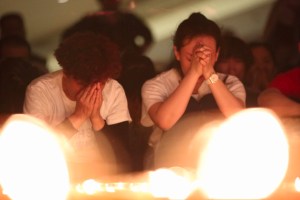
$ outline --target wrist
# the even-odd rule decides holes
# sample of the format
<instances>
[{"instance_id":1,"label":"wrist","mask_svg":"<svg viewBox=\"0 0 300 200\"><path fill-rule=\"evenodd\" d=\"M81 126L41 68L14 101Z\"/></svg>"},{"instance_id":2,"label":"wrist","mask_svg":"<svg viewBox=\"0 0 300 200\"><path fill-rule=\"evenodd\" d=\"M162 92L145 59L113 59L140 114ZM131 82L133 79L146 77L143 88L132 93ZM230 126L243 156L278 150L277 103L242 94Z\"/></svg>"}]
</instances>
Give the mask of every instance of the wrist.
<instances>
[{"instance_id":1,"label":"wrist","mask_svg":"<svg viewBox=\"0 0 300 200\"><path fill-rule=\"evenodd\" d=\"M84 121L85 120L81 117L79 117L73 114L74 115L70 115L68 118L69 122L71 123L74 128L78 130L81 125Z\"/></svg>"},{"instance_id":2,"label":"wrist","mask_svg":"<svg viewBox=\"0 0 300 200\"><path fill-rule=\"evenodd\" d=\"M213 69L212 71L204 73L203 75L205 79L206 80L210 78L213 74L217 74L216 73Z\"/></svg>"},{"instance_id":3,"label":"wrist","mask_svg":"<svg viewBox=\"0 0 300 200\"><path fill-rule=\"evenodd\" d=\"M208 85L216 83L218 80L219 82L219 77L217 73L214 72L212 73L206 78L205 77L206 81L206 82Z\"/></svg>"},{"instance_id":4,"label":"wrist","mask_svg":"<svg viewBox=\"0 0 300 200\"><path fill-rule=\"evenodd\" d=\"M101 117L100 116L98 117L92 117L90 118L92 125L94 131L98 131L102 129L103 128L105 124L105 120Z\"/></svg>"}]
</instances>

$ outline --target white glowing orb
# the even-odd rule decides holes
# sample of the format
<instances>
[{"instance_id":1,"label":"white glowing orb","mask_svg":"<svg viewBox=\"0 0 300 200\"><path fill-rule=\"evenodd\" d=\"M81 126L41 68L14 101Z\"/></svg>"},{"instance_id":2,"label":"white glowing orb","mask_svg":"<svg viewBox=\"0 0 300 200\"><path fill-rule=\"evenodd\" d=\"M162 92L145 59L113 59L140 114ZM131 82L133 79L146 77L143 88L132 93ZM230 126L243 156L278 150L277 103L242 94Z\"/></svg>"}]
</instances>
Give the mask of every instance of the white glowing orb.
<instances>
[{"instance_id":1,"label":"white glowing orb","mask_svg":"<svg viewBox=\"0 0 300 200\"><path fill-rule=\"evenodd\" d=\"M83 191L87 194L91 195L101 191L101 188L100 183L99 183L96 181L92 179L87 179L89 180L84 181L82 185L82 191Z\"/></svg>"},{"instance_id":2,"label":"white glowing orb","mask_svg":"<svg viewBox=\"0 0 300 200\"><path fill-rule=\"evenodd\" d=\"M21 114L19 115L13 115L3 127L0 139L0 182L4 193L14 200L61 200L66 199L69 191L69 184L68 171L63 152L56 138L47 127L46 125L34 118Z\"/></svg>"},{"instance_id":3,"label":"white glowing orb","mask_svg":"<svg viewBox=\"0 0 300 200\"><path fill-rule=\"evenodd\" d=\"M288 142L282 127L279 121L272 112L266 109L252 108L254 109L247 109L234 115L222 123L220 127L212 135L207 147L201 157L199 162L198 175L198 179L201 184L200 188L209 198L218 199L260 199L268 197L271 193L275 191L281 183L286 173L288 165L289 149Z\"/></svg>"},{"instance_id":4,"label":"white glowing orb","mask_svg":"<svg viewBox=\"0 0 300 200\"><path fill-rule=\"evenodd\" d=\"M295 190L298 192L300 192L300 178L298 177L296 177L294 184Z\"/></svg>"},{"instance_id":5,"label":"white glowing orb","mask_svg":"<svg viewBox=\"0 0 300 200\"><path fill-rule=\"evenodd\" d=\"M150 191L153 196L157 198L179 199L186 199L191 192L192 190L192 185L188 177L186 177L176 174L176 172L172 170L162 168L155 171L149 173L149 177Z\"/></svg>"}]
</instances>

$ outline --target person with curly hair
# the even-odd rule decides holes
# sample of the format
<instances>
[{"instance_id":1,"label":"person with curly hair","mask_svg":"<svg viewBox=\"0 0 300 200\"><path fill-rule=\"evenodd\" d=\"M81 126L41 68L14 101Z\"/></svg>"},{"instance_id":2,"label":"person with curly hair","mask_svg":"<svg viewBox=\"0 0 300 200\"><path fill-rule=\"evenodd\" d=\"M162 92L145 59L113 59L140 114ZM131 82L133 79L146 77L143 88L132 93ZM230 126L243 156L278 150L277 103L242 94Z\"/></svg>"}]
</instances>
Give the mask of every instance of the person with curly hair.
<instances>
[{"instance_id":1,"label":"person with curly hair","mask_svg":"<svg viewBox=\"0 0 300 200\"><path fill-rule=\"evenodd\" d=\"M78 162L85 163L87 168L81 173L87 173L91 172L92 167L91 163L96 163L102 166L95 170L108 174L103 168L103 165L108 165L115 155L116 163L127 165L124 159L128 155L126 151L128 143L128 127L131 120L128 108L126 96L123 87L115 80L119 75L121 71L120 53L118 47L106 37L99 34L88 32L76 33L62 41L54 53L57 60L62 69L45 75L38 78L31 82L27 88L24 106L24 113L32 115L45 121L51 126L56 128L68 138L75 152L75 156ZM104 146L110 147L113 156L109 156L108 150L104 150ZM108 170L112 170L112 166L108 166Z\"/></svg>"}]
</instances>

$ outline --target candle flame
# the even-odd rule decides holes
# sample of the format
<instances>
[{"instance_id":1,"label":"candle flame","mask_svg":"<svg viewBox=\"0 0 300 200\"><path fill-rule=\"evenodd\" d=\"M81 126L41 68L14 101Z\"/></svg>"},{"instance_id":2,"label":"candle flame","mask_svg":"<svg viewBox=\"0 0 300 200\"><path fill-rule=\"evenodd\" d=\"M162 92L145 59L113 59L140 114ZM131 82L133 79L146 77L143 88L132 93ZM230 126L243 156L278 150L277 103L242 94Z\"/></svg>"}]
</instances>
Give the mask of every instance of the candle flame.
<instances>
[{"instance_id":1,"label":"candle flame","mask_svg":"<svg viewBox=\"0 0 300 200\"><path fill-rule=\"evenodd\" d=\"M178 174L173 170L161 168L162 169L157 169L156 171L152 172L149 173L149 178L150 190L153 196L157 198L179 199L186 199L193 190L194 189L192 186L192 182L188 177Z\"/></svg>"},{"instance_id":2,"label":"candle flame","mask_svg":"<svg viewBox=\"0 0 300 200\"><path fill-rule=\"evenodd\" d=\"M0 182L4 193L14 200L42 200L40 199L49 200L61 200L66 199L69 188L68 172L62 149L60 147L54 135L46 125L34 118L24 115L19 114L17 115L12 115L3 127L0 139Z\"/></svg>"},{"instance_id":3,"label":"candle flame","mask_svg":"<svg viewBox=\"0 0 300 200\"><path fill-rule=\"evenodd\" d=\"M282 181L286 173L288 165L289 148L287 139L279 121L272 112L266 109L248 109L238 113L227 120L213 133L208 145L200 159L198 173L198 177L201 189L206 193L209 198L226 199L259 199L266 198L278 188Z\"/></svg>"},{"instance_id":4,"label":"candle flame","mask_svg":"<svg viewBox=\"0 0 300 200\"><path fill-rule=\"evenodd\" d=\"M295 180L294 187L295 185L295 190L298 192L300 192L300 179L298 176Z\"/></svg>"},{"instance_id":5,"label":"candle flame","mask_svg":"<svg viewBox=\"0 0 300 200\"><path fill-rule=\"evenodd\" d=\"M192 180L191 182L190 174L185 169L179 168L174 167L169 169L164 168L155 170L155 171L146 172L144 177L142 181L136 182L137 178L131 177L129 181L125 182L104 182L102 183L95 180L91 179L86 180L79 184L75 185L75 191L81 194L90 195L96 195L100 196L106 193L119 194L126 194L130 195L135 199L141 195L150 196L154 198L173 199L186 199L195 188ZM126 180L125 176L122 180Z\"/></svg>"}]
</instances>

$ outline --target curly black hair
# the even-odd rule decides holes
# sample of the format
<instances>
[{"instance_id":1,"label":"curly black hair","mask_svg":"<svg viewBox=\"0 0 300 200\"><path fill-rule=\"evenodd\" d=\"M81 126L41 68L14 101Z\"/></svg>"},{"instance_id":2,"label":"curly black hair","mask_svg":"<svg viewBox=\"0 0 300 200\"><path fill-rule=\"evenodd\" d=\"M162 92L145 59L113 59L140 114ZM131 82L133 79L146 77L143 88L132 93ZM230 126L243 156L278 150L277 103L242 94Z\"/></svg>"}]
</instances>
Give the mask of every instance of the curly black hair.
<instances>
[{"instance_id":1,"label":"curly black hair","mask_svg":"<svg viewBox=\"0 0 300 200\"><path fill-rule=\"evenodd\" d=\"M58 62L66 75L71 76L83 84L88 85L88 84L100 81L103 82L110 78L117 79L121 71L122 67L120 59L120 52L118 46L109 39L103 35L90 32L78 32L62 41L57 49L56 49L54 54Z\"/></svg>"}]
</instances>

